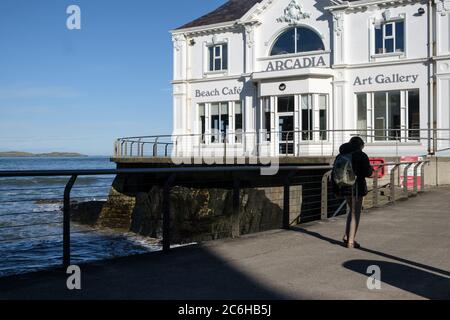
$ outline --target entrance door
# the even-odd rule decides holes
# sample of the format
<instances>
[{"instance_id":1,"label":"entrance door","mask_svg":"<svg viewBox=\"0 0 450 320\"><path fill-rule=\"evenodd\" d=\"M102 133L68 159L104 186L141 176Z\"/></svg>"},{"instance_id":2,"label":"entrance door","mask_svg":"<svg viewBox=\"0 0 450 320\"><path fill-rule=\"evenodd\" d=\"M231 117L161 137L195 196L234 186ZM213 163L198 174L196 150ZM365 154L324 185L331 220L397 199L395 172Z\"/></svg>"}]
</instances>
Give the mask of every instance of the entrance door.
<instances>
[{"instance_id":1,"label":"entrance door","mask_svg":"<svg viewBox=\"0 0 450 320\"><path fill-rule=\"evenodd\" d=\"M294 115L295 107L295 96L285 96L283 97L278 97L278 120L279 142L279 151L280 155L294 155L295 137Z\"/></svg>"}]
</instances>

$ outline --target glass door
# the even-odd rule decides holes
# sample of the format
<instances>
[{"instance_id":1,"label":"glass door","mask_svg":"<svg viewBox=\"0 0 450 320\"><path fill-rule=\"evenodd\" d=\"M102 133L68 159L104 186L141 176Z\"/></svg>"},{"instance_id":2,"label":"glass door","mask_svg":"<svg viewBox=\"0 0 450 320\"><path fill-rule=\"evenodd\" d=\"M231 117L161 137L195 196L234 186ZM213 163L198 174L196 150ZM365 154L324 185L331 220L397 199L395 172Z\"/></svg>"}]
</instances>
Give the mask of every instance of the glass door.
<instances>
[{"instance_id":1,"label":"glass door","mask_svg":"<svg viewBox=\"0 0 450 320\"><path fill-rule=\"evenodd\" d=\"M283 97L278 97L278 118L279 144L279 149L280 155L294 155L295 137L294 115L295 107L295 96L285 96Z\"/></svg>"}]
</instances>

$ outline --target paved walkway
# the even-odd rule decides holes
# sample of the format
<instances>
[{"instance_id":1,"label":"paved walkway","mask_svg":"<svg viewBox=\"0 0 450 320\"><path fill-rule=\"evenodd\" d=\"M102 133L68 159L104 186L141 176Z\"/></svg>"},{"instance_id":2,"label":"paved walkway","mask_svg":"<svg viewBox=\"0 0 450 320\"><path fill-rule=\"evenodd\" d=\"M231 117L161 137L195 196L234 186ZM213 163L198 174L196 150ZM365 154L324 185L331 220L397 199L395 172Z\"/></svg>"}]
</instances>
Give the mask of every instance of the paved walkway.
<instances>
[{"instance_id":1,"label":"paved walkway","mask_svg":"<svg viewBox=\"0 0 450 320\"><path fill-rule=\"evenodd\" d=\"M22 298L31 299L72 298L108 299L330 299L450 299L450 188L441 188L404 202L371 211L363 216L359 240L364 246L359 250L348 250L339 245L345 222L343 218L302 226L290 231L277 231L254 235L234 240L218 241L199 246L177 249L168 254L158 253L116 260L83 267L82 291L70 293L66 288L65 274L61 272L44 272L0 280L0 299ZM382 285L381 290L371 291L367 289L367 268L372 265L381 267Z\"/></svg>"}]
</instances>

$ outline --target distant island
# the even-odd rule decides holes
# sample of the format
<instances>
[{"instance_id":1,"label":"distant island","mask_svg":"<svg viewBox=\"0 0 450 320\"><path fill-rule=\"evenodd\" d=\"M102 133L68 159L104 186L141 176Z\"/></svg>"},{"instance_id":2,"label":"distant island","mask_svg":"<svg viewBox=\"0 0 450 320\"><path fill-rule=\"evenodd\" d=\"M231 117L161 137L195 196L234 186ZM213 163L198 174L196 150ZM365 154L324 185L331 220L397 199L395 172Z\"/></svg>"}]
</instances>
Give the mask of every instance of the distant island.
<instances>
[{"instance_id":1,"label":"distant island","mask_svg":"<svg viewBox=\"0 0 450 320\"><path fill-rule=\"evenodd\" d=\"M88 156L79 153L61 152L41 153L36 153L38 154L33 153L16 151L11 151L7 152L0 152L0 157L86 157Z\"/></svg>"}]
</instances>

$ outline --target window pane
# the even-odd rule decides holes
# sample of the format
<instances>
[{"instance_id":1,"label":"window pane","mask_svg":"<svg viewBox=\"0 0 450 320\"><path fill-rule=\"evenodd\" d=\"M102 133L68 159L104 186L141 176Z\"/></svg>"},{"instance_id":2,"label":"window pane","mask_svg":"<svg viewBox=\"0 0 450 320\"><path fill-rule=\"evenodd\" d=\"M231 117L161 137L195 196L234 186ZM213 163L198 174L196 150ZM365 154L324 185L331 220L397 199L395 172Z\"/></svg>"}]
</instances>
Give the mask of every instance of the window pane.
<instances>
[{"instance_id":1,"label":"window pane","mask_svg":"<svg viewBox=\"0 0 450 320\"><path fill-rule=\"evenodd\" d=\"M388 37L393 35L393 24L391 23L389 23L385 25L385 36L387 36Z\"/></svg>"},{"instance_id":2,"label":"window pane","mask_svg":"<svg viewBox=\"0 0 450 320\"><path fill-rule=\"evenodd\" d=\"M386 92L377 92L374 96L374 114L375 120L374 118L375 126L375 140L386 140L386 129L387 125L386 112Z\"/></svg>"},{"instance_id":3,"label":"window pane","mask_svg":"<svg viewBox=\"0 0 450 320\"><path fill-rule=\"evenodd\" d=\"M220 112L221 112L220 117L220 130L222 135L222 139L225 139L229 128L229 108L228 103L221 103Z\"/></svg>"},{"instance_id":4,"label":"window pane","mask_svg":"<svg viewBox=\"0 0 450 320\"><path fill-rule=\"evenodd\" d=\"M222 70L227 70L228 68L228 46L229 45L225 44L223 45L222 46Z\"/></svg>"},{"instance_id":5,"label":"window pane","mask_svg":"<svg viewBox=\"0 0 450 320\"><path fill-rule=\"evenodd\" d=\"M264 133L264 130L267 134L266 137L261 138L264 141L271 141L270 132L271 134L271 115L270 102L270 98L264 98L263 101L263 108L262 113L263 111L262 129Z\"/></svg>"},{"instance_id":6,"label":"window pane","mask_svg":"<svg viewBox=\"0 0 450 320\"><path fill-rule=\"evenodd\" d=\"M357 94L357 124L358 134L361 135L366 141L367 135L367 95L368 94L365 93L361 94Z\"/></svg>"},{"instance_id":7,"label":"window pane","mask_svg":"<svg viewBox=\"0 0 450 320\"><path fill-rule=\"evenodd\" d=\"M380 54L384 53L383 50L383 32L381 27L377 29L375 29L375 52L376 54Z\"/></svg>"},{"instance_id":8,"label":"window pane","mask_svg":"<svg viewBox=\"0 0 450 320\"><path fill-rule=\"evenodd\" d=\"M294 112L295 108L294 103L294 96L288 96L284 97L279 97L278 100L278 112L282 113L285 112Z\"/></svg>"},{"instance_id":9,"label":"window pane","mask_svg":"<svg viewBox=\"0 0 450 320\"><path fill-rule=\"evenodd\" d=\"M221 49L221 46L215 46L215 57L221 57L221 51L220 53Z\"/></svg>"},{"instance_id":10,"label":"window pane","mask_svg":"<svg viewBox=\"0 0 450 320\"><path fill-rule=\"evenodd\" d=\"M281 35L276 41L271 51L271 55L278 55L282 54L295 53L295 28L292 28L286 32Z\"/></svg>"},{"instance_id":11,"label":"window pane","mask_svg":"<svg viewBox=\"0 0 450 320\"><path fill-rule=\"evenodd\" d=\"M389 106L388 111L389 109L389 140L397 140L401 135L400 131L401 127L401 119L400 96L400 92L390 92L388 95Z\"/></svg>"},{"instance_id":12,"label":"window pane","mask_svg":"<svg viewBox=\"0 0 450 320\"><path fill-rule=\"evenodd\" d=\"M404 22L402 21L396 23L396 33L395 37L396 41L396 51L399 52L404 52Z\"/></svg>"},{"instance_id":13,"label":"window pane","mask_svg":"<svg viewBox=\"0 0 450 320\"><path fill-rule=\"evenodd\" d=\"M301 28L297 28L298 37L297 48L297 52L304 52L313 51L324 50L324 46L322 40L318 34L317 36L316 32L315 32L308 28L300 27Z\"/></svg>"},{"instance_id":14,"label":"window pane","mask_svg":"<svg viewBox=\"0 0 450 320\"><path fill-rule=\"evenodd\" d=\"M214 71L214 47L209 47L209 71Z\"/></svg>"},{"instance_id":15,"label":"window pane","mask_svg":"<svg viewBox=\"0 0 450 320\"><path fill-rule=\"evenodd\" d=\"M215 103L211 105L211 142L213 143L217 143L221 140L219 138L220 136L219 115L219 104Z\"/></svg>"},{"instance_id":16,"label":"window pane","mask_svg":"<svg viewBox=\"0 0 450 320\"><path fill-rule=\"evenodd\" d=\"M242 107L241 102L235 102L235 132L236 138L235 138L237 143L241 143L242 141L243 118L242 111Z\"/></svg>"},{"instance_id":17,"label":"window pane","mask_svg":"<svg viewBox=\"0 0 450 320\"><path fill-rule=\"evenodd\" d=\"M222 70L221 61L221 59L216 58L215 61L215 66L214 64L215 69L213 70L217 71Z\"/></svg>"},{"instance_id":18,"label":"window pane","mask_svg":"<svg viewBox=\"0 0 450 320\"><path fill-rule=\"evenodd\" d=\"M199 107L199 128L201 135L201 142L205 144L204 135L206 131L206 125L205 110L205 106L204 104L200 104Z\"/></svg>"},{"instance_id":19,"label":"window pane","mask_svg":"<svg viewBox=\"0 0 450 320\"><path fill-rule=\"evenodd\" d=\"M312 103L312 96L310 95L304 95L301 97L302 101L302 139L305 140L312 140L313 138L313 132L311 131L313 128L313 124Z\"/></svg>"},{"instance_id":20,"label":"window pane","mask_svg":"<svg viewBox=\"0 0 450 320\"><path fill-rule=\"evenodd\" d=\"M420 129L420 97L419 90L408 91L408 115L409 137L412 138L419 138L420 136L420 130L413 130L416 129Z\"/></svg>"},{"instance_id":21,"label":"window pane","mask_svg":"<svg viewBox=\"0 0 450 320\"><path fill-rule=\"evenodd\" d=\"M322 140L326 140L327 138L327 96L325 95L319 95L319 114L320 120L319 118L320 132L320 139Z\"/></svg>"},{"instance_id":22,"label":"window pane","mask_svg":"<svg viewBox=\"0 0 450 320\"><path fill-rule=\"evenodd\" d=\"M386 39L385 42L385 53L390 53L394 52L394 39Z\"/></svg>"}]
</instances>

